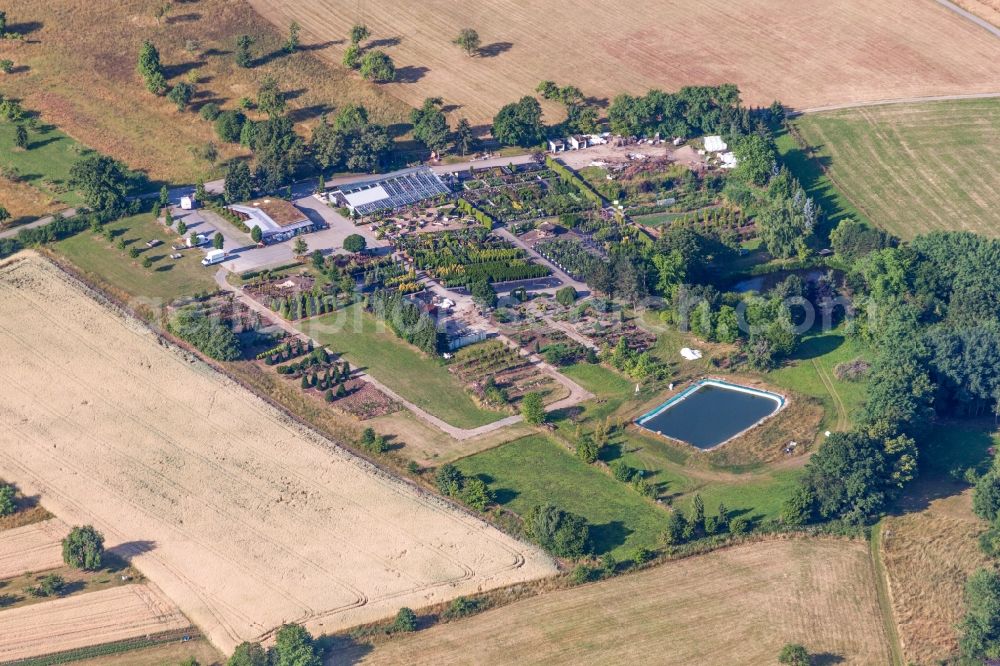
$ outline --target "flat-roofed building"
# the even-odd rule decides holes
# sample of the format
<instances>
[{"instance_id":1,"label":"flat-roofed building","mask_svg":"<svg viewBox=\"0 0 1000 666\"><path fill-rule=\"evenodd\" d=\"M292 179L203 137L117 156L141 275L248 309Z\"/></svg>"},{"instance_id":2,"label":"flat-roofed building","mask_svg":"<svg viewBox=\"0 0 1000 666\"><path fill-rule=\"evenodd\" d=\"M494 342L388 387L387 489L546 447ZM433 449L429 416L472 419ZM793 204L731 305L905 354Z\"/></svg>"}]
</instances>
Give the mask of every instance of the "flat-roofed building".
<instances>
[{"instance_id":1,"label":"flat-roofed building","mask_svg":"<svg viewBox=\"0 0 1000 666\"><path fill-rule=\"evenodd\" d=\"M315 229L315 223L292 203L282 199L274 198L266 198L241 204L228 205L228 209L234 213L250 228L260 228L262 235L262 243L273 243L287 240L299 234L310 232Z\"/></svg>"}]
</instances>

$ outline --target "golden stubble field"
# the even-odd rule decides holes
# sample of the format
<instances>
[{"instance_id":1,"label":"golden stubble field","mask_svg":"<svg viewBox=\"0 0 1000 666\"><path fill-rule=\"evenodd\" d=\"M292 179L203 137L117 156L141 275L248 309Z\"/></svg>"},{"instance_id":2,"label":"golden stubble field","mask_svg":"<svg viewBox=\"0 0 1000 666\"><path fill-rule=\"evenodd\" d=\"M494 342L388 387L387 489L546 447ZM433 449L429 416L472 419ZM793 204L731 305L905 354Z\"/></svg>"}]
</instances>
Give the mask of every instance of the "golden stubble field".
<instances>
[{"instance_id":1,"label":"golden stubble field","mask_svg":"<svg viewBox=\"0 0 1000 666\"><path fill-rule=\"evenodd\" d=\"M54 600L0 612L0 662L80 648L187 628L191 625L181 612L152 585L134 584Z\"/></svg>"},{"instance_id":2,"label":"golden stubble field","mask_svg":"<svg viewBox=\"0 0 1000 666\"><path fill-rule=\"evenodd\" d=\"M199 178L218 174L218 167L191 152L214 141L222 159L248 154L244 148L218 140L211 124L196 114L202 105L213 102L225 109L235 109L241 97L255 98L261 81L272 74L288 94L289 115L303 134L325 114L347 103L363 103L376 119L389 123L405 120L406 108L397 100L343 67L333 67L316 56L334 45L316 45L289 56L280 52L289 25L274 27L261 17L243 0L190 0L166 3L161 0L7 0L4 5L11 28L25 34L25 40L0 40L0 59L13 59L16 72L0 76L0 92L23 99L24 107L41 113L42 123L51 123L85 145L124 161L129 167L175 183L193 183ZM196 90L192 106L182 113L167 99L149 94L136 71L138 51L145 38L157 45L170 84L193 80ZM7 198L7 183L0 183L0 199L11 198L12 214L39 213L46 208L32 200L29 189ZM233 50L236 38L243 33L253 37L254 67L245 70L234 65ZM166 4L171 11L158 22L154 13Z\"/></svg>"},{"instance_id":3,"label":"golden stubble field","mask_svg":"<svg viewBox=\"0 0 1000 666\"><path fill-rule=\"evenodd\" d=\"M779 650L787 642L804 643L821 664L883 666L891 660L876 597L873 566L865 543L826 539L793 539L743 545L662 565L641 573L543 595L387 642L373 650L358 646L334 655L334 663L455 665L464 664L564 664L655 663L667 666L722 666L776 663Z\"/></svg>"},{"instance_id":4,"label":"golden stubble field","mask_svg":"<svg viewBox=\"0 0 1000 666\"><path fill-rule=\"evenodd\" d=\"M21 254L0 266L0 344L6 356L0 371L0 475L41 500L57 517L70 524L94 523L118 553L123 553L225 652L241 641L265 636L281 622L302 622L315 633L328 632L390 616L403 606L420 607L462 595L554 574L554 563L536 547L521 543L447 503L385 473L290 420L252 394L180 350L161 343L149 330L93 299L84 287L36 254Z\"/></svg>"},{"instance_id":5,"label":"golden stubble field","mask_svg":"<svg viewBox=\"0 0 1000 666\"><path fill-rule=\"evenodd\" d=\"M956 627L964 613L963 591L968 576L977 568L990 566L990 559L978 548L977 537L987 526L972 513L971 490L935 499L922 510L888 518L884 521L881 538L882 560L885 568L893 610L906 663L935 664L953 657L958 651L958 634Z\"/></svg>"},{"instance_id":6,"label":"golden stubble field","mask_svg":"<svg viewBox=\"0 0 1000 666\"><path fill-rule=\"evenodd\" d=\"M61 541L69 532L69 527L56 518L0 532L0 580L14 577L25 573L43 571L63 566Z\"/></svg>"},{"instance_id":7,"label":"golden stubble field","mask_svg":"<svg viewBox=\"0 0 1000 666\"><path fill-rule=\"evenodd\" d=\"M653 86L671 90L689 84L738 83L748 104L763 105L777 99L796 108L900 97L998 91L996 64L1000 59L1000 40L930 0L834 0L827 2L791 2L776 0L657 0L653 2L526 2L519 0L461 3L448 0L360 2L341 0L248 0L260 13L280 27L296 19L315 40L343 40L354 22L365 22L373 31L372 41L395 59L402 80L387 87L412 106L431 96L462 107L455 113L486 124L501 105L531 93L541 79L576 85L587 95L611 97L620 92L642 93ZM469 58L450 41L465 27L479 31L485 56ZM340 62L345 44L323 51L323 56Z\"/></svg>"}]
</instances>

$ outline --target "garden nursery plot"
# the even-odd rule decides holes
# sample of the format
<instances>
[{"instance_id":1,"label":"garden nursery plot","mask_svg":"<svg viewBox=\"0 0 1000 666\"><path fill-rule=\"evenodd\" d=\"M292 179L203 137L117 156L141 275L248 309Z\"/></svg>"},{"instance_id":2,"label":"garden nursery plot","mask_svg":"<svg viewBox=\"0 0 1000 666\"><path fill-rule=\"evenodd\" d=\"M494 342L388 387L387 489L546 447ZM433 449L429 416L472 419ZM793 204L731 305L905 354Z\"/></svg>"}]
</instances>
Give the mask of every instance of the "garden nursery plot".
<instances>
[{"instance_id":1,"label":"garden nursery plot","mask_svg":"<svg viewBox=\"0 0 1000 666\"><path fill-rule=\"evenodd\" d=\"M433 234L415 234L400 239L400 248L419 270L423 270L447 287L464 286L476 278L484 278L490 282L497 282L544 277L550 273L549 269L528 259L525 251L479 228L454 232L445 232Z\"/></svg>"},{"instance_id":2,"label":"garden nursery plot","mask_svg":"<svg viewBox=\"0 0 1000 666\"><path fill-rule=\"evenodd\" d=\"M183 351L161 341L145 327L95 299L90 291L39 256L25 252L0 265L0 343L7 360L0 369L0 477L15 483L28 495L39 495L46 507L67 524L92 524L222 649L230 652L238 643L264 636L282 622L302 622L313 632L334 631L394 614L402 606L419 607L467 594L553 574L555 565L537 548L517 541L447 503L377 469L299 424Z\"/></svg>"}]
</instances>

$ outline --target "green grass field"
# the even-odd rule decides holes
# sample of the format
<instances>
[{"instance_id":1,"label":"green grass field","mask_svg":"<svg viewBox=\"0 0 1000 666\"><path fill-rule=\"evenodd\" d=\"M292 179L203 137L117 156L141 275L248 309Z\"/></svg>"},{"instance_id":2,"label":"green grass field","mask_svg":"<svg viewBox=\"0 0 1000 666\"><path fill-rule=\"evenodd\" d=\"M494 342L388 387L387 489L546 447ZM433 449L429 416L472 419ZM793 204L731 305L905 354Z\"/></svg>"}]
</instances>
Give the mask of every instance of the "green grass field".
<instances>
[{"instance_id":1,"label":"green grass field","mask_svg":"<svg viewBox=\"0 0 1000 666\"><path fill-rule=\"evenodd\" d=\"M866 386L864 381L853 382L838 380L834 373L835 365L864 356L863 349L858 342L844 335L841 328L827 333L806 335L791 359L783 366L769 373L766 378L770 383L806 395L817 398L823 403L825 415L822 425L823 429L838 430L847 430L853 421L853 417L864 401Z\"/></svg>"},{"instance_id":2,"label":"green grass field","mask_svg":"<svg viewBox=\"0 0 1000 666\"><path fill-rule=\"evenodd\" d=\"M934 230L966 230L992 236L1000 236L1000 153L1000 99L982 99L871 107L800 116L794 122L804 140L815 149L817 157L828 169L834 183L870 221L906 240Z\"/></svg>"},{"instance_id":3,"label":"green grass field","mask_svg":"<svg viewBox=\"0 0 1000 666\"><path fill-rule=\"evenodd\" d=\"M732 511L760 520L777 516L784 499L792 489L801 472L797 469L774 469L768 466L762 466L746 473L706 465L694 449L669 443L632 427L621 434L613 435L601 454L601 459L609 463L621 459L632 468L644 471L646 479L656 486L660 497L671 501L675 506L686 510L695 494L700 494L709 510L713 512L721 501ZM634 394L635 383L602 366L582 363L563 368L562 372L595 394L598 399L583 404L575 419L556 417L557 432L568 441L575 441L578 422L583 432L589 432L599 420L610 418L614 421L618 414L634 414L639 407L647 403L663 390L642 388L638 396ZM662 340L669 347L678 341L667 335Z\"/></svg>"},{"instance_id":4,"label":"green grass field","mask_svg":"<svg viewBox=\"0 0 1000 666\"><path fill-rule=\"evenodd\" d=\"M38 131L29 130L29 144L26 150L15 149L15 123L3 122L0 125L0 167L16 170L22 181L52 197L68 204L76 204L81 202L79 195L67 187L70 168L87 149L82 145L52 126L41 124Z\"/></svg>"},{"instance_id":5,"label":"green grass field","mask_svg":"<svg viewBox=\"0 0 1000 666\"><path fill-rule=\"evenodd\" d=\"M480 476L489 483L501 505L523 515L534 506L549 502L586 518L590 524L595 553L599 555L610 551L618 558L625 558L637 546L654 547L666 521L666 514L626 485L617 481L601 470L583 463L558 444L543 436L533 435L455 462L464 474Z\"/></svg>"},{"instance_id":6,"label":"green grass field","mask_svg":"<svg viewBox=\"0 0 1000 666\"><path fill-rule=\"evenodd\" d=\"M186 250L180 260L169 259L171 244L178 242L179 237L154 220L150 213L142 213L107 224L117 233L115 241L110 241L87 230L55 244L53 249L83 271L96 277L109 285L138 299L149 301L151 305L164 304L182 296L215 291L217 287L213 278L215 268L202 266L200 262L204 255L200 250ZM137 246L142 252L136 260L130 257L127 250ZM159 239L164 243L154 248L146 248L145 243L152 239ZM119 250L114 244L123 237L128 245L125 250ZM148 255L154 262L150 268L143 268L142 261Z\"/></svg>"},{"instance_id":7,"label":"green grass field","mask_svg":"<svg viewBox=\"0 0 1000 666\"><path fill-rule=\"evenodd\" d=\"M429 357L399 338L390 330L377 322L375 318L356 305L339 312L312 320L306 325L307 332L337 353L344 353L350 361L365 368L377 379L406 399L456 427L471 428L493 422L503 417L500 413L479 408L453 375L435 359Z\"/></svg>"}]
</instances>

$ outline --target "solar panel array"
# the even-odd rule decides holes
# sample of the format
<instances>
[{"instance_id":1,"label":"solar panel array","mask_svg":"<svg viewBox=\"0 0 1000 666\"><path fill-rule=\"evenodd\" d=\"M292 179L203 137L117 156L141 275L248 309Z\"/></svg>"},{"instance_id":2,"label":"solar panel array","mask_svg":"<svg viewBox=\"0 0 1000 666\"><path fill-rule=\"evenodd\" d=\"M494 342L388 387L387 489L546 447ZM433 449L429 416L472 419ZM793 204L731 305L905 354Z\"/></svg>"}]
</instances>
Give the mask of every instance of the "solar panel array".
<instances>
[{"instance_id":1,"label":"solar panel array","mask_svg":"<svg viewBox=\"0 0 1000 666\"><path fill-rule=\"evenodd\" d=\"M389 195L385 198L359 205L355 209L359 215L367 215L384 210L399 208L429 198L450 193L449 189L436 173L426 167L415 168L389 174L383 178L342 186L339 193L348 194L378 186L382 187Z\"/></svg>"}]
</instances>

